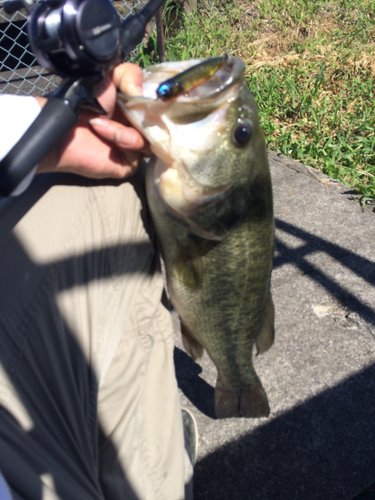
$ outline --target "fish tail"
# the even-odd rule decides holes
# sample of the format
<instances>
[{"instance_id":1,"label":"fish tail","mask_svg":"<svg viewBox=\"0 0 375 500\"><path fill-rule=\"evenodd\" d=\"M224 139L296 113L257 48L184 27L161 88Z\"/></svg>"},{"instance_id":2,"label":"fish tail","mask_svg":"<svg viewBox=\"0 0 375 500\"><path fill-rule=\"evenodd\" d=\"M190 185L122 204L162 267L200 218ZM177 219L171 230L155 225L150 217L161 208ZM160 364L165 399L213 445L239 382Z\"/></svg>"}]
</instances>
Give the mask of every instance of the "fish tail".
<instances>
[{"instance_id":1,"label":"fish tail","mask_svg":"<svg viewBox=\"0 0 375 500\"><path fill-rule=\"evenodd\" d=\"M257 418L264 417L268 417L270 413L270 409L267 396L258 377L256 377L257 379L255 383L243 389L237 389L223 386L218 379L218 381L215 389L215 411L217 418L248 417Z\"/></svg>"},{"instance_id":2,"label":"fish tail","mask_svg":"<svg viewBox=\"0 0 375 500\"><path fill-rule=\"evenodd\" d=\"M183 345L186 351L192 358L195 362L203 356L204 349L202 345L194 338L184 324L181 321L181 329Z\"/></svg>"},{"instance_id":3,"label":"fish tail","mask_svg":"<svg viewBox=\"0 0 375 500\"><path fill-rule=\"evenodd\" d=\"M260 333L256 339L255 343L257 351L257 355L265 352L273 345L275 336L274 321L275 314L274 313L274 305L271 297L270 299L267 313Z\"/></svg>"}]
</instances>

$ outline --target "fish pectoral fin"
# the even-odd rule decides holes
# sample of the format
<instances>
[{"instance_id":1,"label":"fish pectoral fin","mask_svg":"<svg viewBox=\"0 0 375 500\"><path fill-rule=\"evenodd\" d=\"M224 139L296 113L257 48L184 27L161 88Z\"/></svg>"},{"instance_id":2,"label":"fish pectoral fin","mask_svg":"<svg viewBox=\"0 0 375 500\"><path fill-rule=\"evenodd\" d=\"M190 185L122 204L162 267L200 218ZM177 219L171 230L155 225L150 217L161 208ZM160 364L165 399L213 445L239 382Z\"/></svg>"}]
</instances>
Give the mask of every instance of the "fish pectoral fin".
<instances>
[{"instance_id":1,"label":"fish pectoral fin","mask_svg":"<svg viewBox=\"0 0 375 500\"><path fill-rule=\"evenodd\" d=\"M273 345L274 341L275 334L274 323L274 305L271 297L270 299L267 313L261 330L258 336L255 341L257 351L257 355L265 352Z\"/></svg>"},{"instance_id":2,"label":"fish pectoral fin","mask_svg":"<svg viewBox=\"0 0 375 500\"><path fill-rule=\"evenodd\" d=\"M246 388L237 389L223 386L218 379L218 381L215 389L215 411L217 418L233 418L238 417L253 418L268 417L270 413L270 408L266 394L258 377L257 377L257 381Z\"/></svg>"},{"instance_id":3,"label":"fish pectoral fin","mask_svg":"<svg viewBox=\"0 0 375 500\"><path fill-rule=\"evenodd\" d=\"M177 242L176 249L172 265L174 277L190 290L196 290L201 286L203 275L203 265L201 257L198 252L196 247L192 241L186 246L185 246Z\"/></svg>"},{"instance_id":4,"label":"fish pectoral fin","mask_svg":"<svg viewBox=\"0 0 375 500\"><path fill-rule=\"evenodd\" d=\"M244 217L248 211L249 205L250 194L247 186L232 186L228 188L211 195L204 196L197 205L196 210L187 217L186 221L193 233L205 239L217 241L221 241Z\"/></svg>"},{"instance_id":5,"label":"fish pectoral fin","mask_svg":"<svg viewBox=\"0 0 375 500\"><path fill-rule=\"evenodd\" d=\"M189 331L181 321L181 329L183 345L186 351L192 358L195 361L202 357L204 351L204 347L193 337Z\"/></svg>"}]
</instances>

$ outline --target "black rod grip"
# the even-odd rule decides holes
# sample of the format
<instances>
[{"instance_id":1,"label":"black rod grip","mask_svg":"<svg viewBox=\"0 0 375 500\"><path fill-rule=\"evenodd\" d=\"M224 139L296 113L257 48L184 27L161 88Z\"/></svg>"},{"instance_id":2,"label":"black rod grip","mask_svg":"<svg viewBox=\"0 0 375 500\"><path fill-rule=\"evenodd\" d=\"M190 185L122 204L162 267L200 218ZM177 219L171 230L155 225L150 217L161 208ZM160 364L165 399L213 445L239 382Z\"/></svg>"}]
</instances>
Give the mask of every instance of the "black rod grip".
<instances>
[{"instance_id":1,"label":"black rod grip","mask_svg":"<svg viewBox=\"0 0 375 500\"><path fill-rule=\"evenodd\" d=\"M78 117L75 111L71 108L69 104L58 98L50 98L29 128L14 147L9 152L0 163L0 196L9 196L19 184L39 161L49 152L61 137L72 128L78 122Z\"/></svg>"}]
</instances>

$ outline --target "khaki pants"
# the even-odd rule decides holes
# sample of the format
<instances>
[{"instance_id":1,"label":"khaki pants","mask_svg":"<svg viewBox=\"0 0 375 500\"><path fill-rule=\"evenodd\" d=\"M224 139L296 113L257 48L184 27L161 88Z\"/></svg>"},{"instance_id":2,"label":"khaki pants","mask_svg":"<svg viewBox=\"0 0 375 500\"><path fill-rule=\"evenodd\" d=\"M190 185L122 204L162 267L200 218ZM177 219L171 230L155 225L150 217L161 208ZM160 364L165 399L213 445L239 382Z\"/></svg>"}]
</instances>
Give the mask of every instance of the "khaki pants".
<instances>
[{"instance_id":1,"label":"khaki pants","mask_svg":"<svg viewBox=\"0 0 375 500\"><path fill-rule=\"evenodd\" d=\"M0 467L15 499L36 500L64 499L69 500L101 499L176 500L191 497L190 487L185 487L191 471L184 447L181 413L173 362L173 334L170 314L161 303L163 285L158 256L152 243L152 232L139 180L104 183L67 175L38 176L27 192L12 202L0 215Z\"/></svg>"}]
</instances>

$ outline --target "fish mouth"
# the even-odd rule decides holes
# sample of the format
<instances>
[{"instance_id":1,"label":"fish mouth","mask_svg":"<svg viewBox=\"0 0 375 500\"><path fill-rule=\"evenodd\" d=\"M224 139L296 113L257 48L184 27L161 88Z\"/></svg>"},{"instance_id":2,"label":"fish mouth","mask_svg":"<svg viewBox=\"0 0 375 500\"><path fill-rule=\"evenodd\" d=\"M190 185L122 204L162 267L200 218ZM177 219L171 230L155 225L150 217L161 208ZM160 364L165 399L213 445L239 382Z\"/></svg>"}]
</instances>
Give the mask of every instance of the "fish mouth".
<instances>
[{"instance_id":1,"label":"fish mouth","mask_svg":"<svg viewBox=\"0 0 375 500\"><path fill-rule=\"evenodd\" d=\"M215 149L218 137L222 140L226 132L226 115L231 102L237 98L240 89L244 83L244 65L241 59L236 57L227 57L224 65L205 81L184 94L165 100L158 99L157 90L161 83L201 62L201 60L193 60L180 62L164 63L144 69L143 97L118 94L118 102L130 122L149 140L152 151L158 159L153 173L155 186L165 207L177 216L189 221L202 204L221 196L230 189L232 185L214 186L199 179L189 166Z\"/></svg>"},{"instance_id":2,"label":"fish mouth","mask_svg":"<svg viewBox=\"0 0 375 500\"><path fill-rule=\"evenodd\" d=\"M184 93L172 100L181 104L186 103L193 104L197 102L203 105L207 99L209 101L216 100L234 85L241 85L243 80L244 70L244 65L241 59L237 57L228 57L222 67L218 69L215 73L204 82L191 90ZM144 82L143 89L145 98L157 100L157 90L160 84L166 80L173 77L186 70L202 62L202 58L188 61L164 63L147 68L144 73Z\"/></svg>"},{"instance_id":3,"label":"fish mouth","mask_svg":"<svg viewBox=\"0 0 375 500\"><path fill-rule=\"evenodd\" d=\"M149 141L153 152L167 164L171 167L175 166L176 156L171 145L176 138L175 129L182 124L190 125L203 123L203 120L218 111L223 123L229 103L235 99L244 81L244 65L241 59L237 57L228 57L223 65L216 72L200 85L177 97L166 100L157 99L157 90L161 83L202 62L200 59L178 62L170 62L148 67L144 70L143 87L143 96L131 96L121 93L117 94L117 101L128 119ZM191 133L190 126L187 130Z\"/></svg>"}]
</instances>

